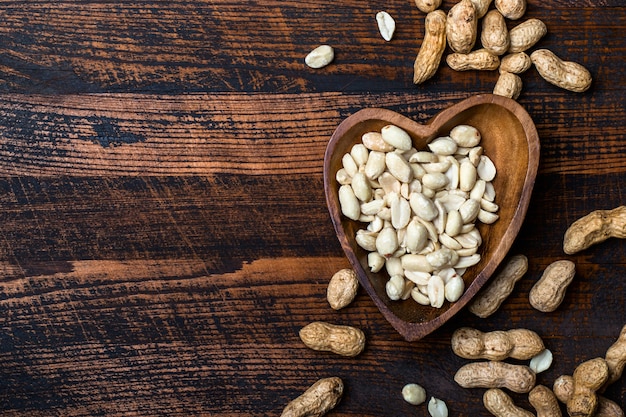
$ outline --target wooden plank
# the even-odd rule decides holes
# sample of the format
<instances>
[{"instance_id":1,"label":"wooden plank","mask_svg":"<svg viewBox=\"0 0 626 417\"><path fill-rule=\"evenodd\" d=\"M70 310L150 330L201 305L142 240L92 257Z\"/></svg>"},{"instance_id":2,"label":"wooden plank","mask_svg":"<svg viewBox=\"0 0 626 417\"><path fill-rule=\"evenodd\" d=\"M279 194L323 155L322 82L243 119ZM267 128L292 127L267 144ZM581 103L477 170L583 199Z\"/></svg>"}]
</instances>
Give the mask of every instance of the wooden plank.
<instances>
[{"instance_id":1,"label":"wooden plank","mask_svg":"<svg viewBox=\"0 0 626 417\"><path fill-rule=\"evenodd\" d=\"M51 6L45 2L0 3L3 45L0 50L1 90L5 92L47 92L58 93L120 91L215 91L303 92L314 90L372 91L416 90L412 83L412 64L424 34L424 15L409 0L385 6L397 21L398 30L392 43L386 43L378 33L374 17L380 6L356 2L335 2L331 3L282 1L248 2L243 6L235 0L214 1L128 2L121 3L60 1ZM565 0L557 2L530 1L525 18L537 17L546 22L550 34L536 46L550 48L565 58L582 62L594 72L606 72L607 78L617 81L606 88L623 87L624 71L622 63L626 52L626 44L620 28L620 0L576 2ZM493 71L488 85L482 77L455 73L443 65L438 76L426 84L430 89L490 92L497 76ZM303 64L304 55L321 43L330 43L338 50L335 63L321 71L313 71ZM447 11L455 2L445 1L442 7ZM597 54L587 53L589 49L603 51ZM539 83L537 88L545 90L545 83ZM585 26L586 31L574 30Z\"/></svg>"},{"instance_id":2,"label":"wooden plank","mask_svg":"<svg viewBox=\"0 0 626 417\"><path fill-rule=\"evenodd\" d=\"M18 178L0 182L2 190L0 220L3 225L3 238L0 242L0 259L16 259L20 263L39 260L112 259L144 259L180 257L204 259L207 271L225 271L239 268L241 263L260 256L286 255L297 256L307 252L310 256L325 255L339 248L326 208L321 178L304 176L291 178L266 176L251 178L236 176L217 176L213 177L162 178L158 177L109 179L87 178Z\"/></svg>"},{"instance_id":3,"label":"wooden plank","mask_svg":"<svg viewBox=\"0 0 626 417\"><path fill-rule=\"evenodd\" d=\"M337 374L346 382L346 392L334 416L371 416L426 415L426 408L405 404L399 393L406 382L422 383L430 395L446 400L453 416L485 415L481 390L462 390L451 378L465 360L453 356L449 343L452 332L462 325L487 330L527 327L538 332L555 355L554 365L537 379L548 387L560 374L571 374L577 363L604 354L625 322L626 249L623 240L611 239L571 257L562 252L562 236L570 223L590 211L623 205L626 164L624 137L626 37L624 0L529 1L527 16L544 19L549 33L537 44L588 67L594 76L593 88L582 95L560 90L540 79L534 68L523 74L524 89L519 101L535 120L542 144L540 168L528 215L511 253L525 253L530 261L529 271L497 313L482 320L465 311L420 342L406 343L383 318L363 290L346 310L333 311L324 298L329 277L346 264L325 207L321 169L326 142L341 119L366 106L386 107L425 122L438 111L470 95L491 92L498 72L454 72L443 65L435 77L419 87L412 84L412 64L423 37L423 16L411 0L384 4L399 25L393 43L382 41L375 24L376 3L288 1L238 2L230 0L111 2L20 2L0 0L0 307L0 411L5 416L273 416L318 378ZM366 332L367 349L355 359L305 349L297 331L314 319L357 326ZM578 272L559 310L548 315L531 309L527 294L548 264L563 257L575 261ZM304 66L303 56L320 43L330 43L337 49L334 64L317 71ZM623 377L603 394L623 406L626 402L626 382ZM531 410L525 395L513 395L517 404ZM456 2L445 0L444 10Z\"/></svg>"},{"instance_id":4,"label":"wooden plank","mask_svg":"<svg viewBox=\"0 0 626 417\"><path fill-rule=\"evenodd\" d=\"M391 93L374 95L333 93L273 94L214 93L179 96L126 94L66 95L62 96L13 94L0 96L0 175L5 176L135 176L239 174L252 175L320 175L326 143L337 125L348 115L364 107L386 107L425 122L437 112L467 96L460 93L435 94ZM546 103L542 95L529 93L523 103L538 127L542 146L542 172L604 173L625 171L621 122L626 105L619 94L606 97L601 101L590 95L574 96ZM585 117L572 117L571 110L574 103Z\"/></svg>"},{"instance_id":5,"label":"wooden plank","mask_svg":"<svg viewBox=\"0 0 626 417\"><path fill-rule=\"evenodd\" d=\"M414 412L414 408L401 401L385 405L379 398L397 398L404 382L422 382L431 394L446 398L451 409L482 409L479 392L459 389L450 377L464 362L449 352L449 337L456 327L467 325L483 329L527 327L539 332L557 356L553 368L539 377L547 385L562 373L571 373L577 363L604 352L618 332L624 318L624 245L613 239L574 257L579 271L560 310L550 315L531 310L526 296L547 264L563 256L559 247L566 225L587 210L619 204L622 196L614 192L624 178L619 174L594 176L541 174L527 221L513 250L529 255L531 269L498 313L485 321L466 312L420 343L404 343L362 291L352 306L338 313L330 309L325 300L326 282L334 271L348 265L335 242L320 198L305 199L292 211L284 208L318 187L311 179L284 181L284 177L262 176L243 181L232 175L213 180L188 178L186 182L169 178L6 178L2 198L15 200L15 207L3 201L3 276L0 295L2 338L0 353L4 371L0 396L6 415L48 415L52 413L70 416L109 415L273 415L318 377L340 375L349 387L336 415L386 416ZM369 340L364 354L351 360L308 350L299 342L296 331L313 319L362 326ZM213 192L225 197L233 185L242 186L241 195L250 210L237 210L237 216L228 216L226 207L238 199L234 196L220 207L202 197ZM254 192L275 190L282 183L281 202L267 205L267 199L253 198ZM611 399L623 402L626 389L621 381L604 393ZM515 400L525 405L525 397L518 395ZM198 211L187 213L186 206Z\"/></svg>"},{"instance_id":6,"label":"wooden plank","mask_svg":"<svg viewBox=\"0 0 626 417\"><path fill-rule=\"evenodd\" d=\"M21 411L44 409L70 416L147 414L190 415L211 415L274 414L316 378L332 374L343 377L349 390L337 411L339 416L344 411L366 416L395 415L413 410L403 400L383 405L380 397L397 398L405 382L422 382L431 394L446 398L452 409L481 407L476 390L459 390L451 376L465 362L448 352L451 332L462 324L482 328L486 322L467 313L419 343L405 343L385 321L381 320L371 302L363 292L349 308L339 313L329 309L325 299L326 281L337 268L347 266L341 257L303 257L259 259L227 274L206 274L202 259L176 259L121 261L70 261L62 272L26 275L16 270L13 278L3 280L1 308L8 313L2 317L5 344L0 353L5 369L0 397L9 415L21 415ZM575 363L603 354L619 330L624 308L624 292L609 290L626 271L623 266L612 270L603 264L579 263L579 274L558 314L541 314L528 307L527 292L551 258L532 257L530 272L499 312L489 320L489 326L528 327L540 332L547 346L558 353L553 367L538 379L547 384L562 373L570 373ZM361 326L369 337L365 353L353 359L308 350L300 343L296 332L312 318ZM605 394L615 399L624 394L623 383L613 388ZM525 402L522 395L515 395L516 401ZM26 367L31 378L22 377Z\"/></svg>"}]
</instances>

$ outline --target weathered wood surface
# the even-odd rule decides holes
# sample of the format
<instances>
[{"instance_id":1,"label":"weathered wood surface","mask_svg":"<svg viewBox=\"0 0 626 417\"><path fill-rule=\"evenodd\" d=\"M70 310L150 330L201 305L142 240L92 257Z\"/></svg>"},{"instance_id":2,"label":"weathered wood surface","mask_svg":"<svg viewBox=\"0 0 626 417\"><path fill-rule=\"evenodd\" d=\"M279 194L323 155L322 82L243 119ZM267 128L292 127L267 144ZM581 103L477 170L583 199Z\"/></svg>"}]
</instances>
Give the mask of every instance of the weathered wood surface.
<instances>
[{"instance_id":1,"label":"weathered wood surface","mask_svg":"<svg viewBox=\"0 0 626 417\"><path fill-rule=\"evenodd\" d=\"M539 45L587 66L595 77L591 90L579 95L546 84L533 69L523 75L524 91L518 100L534 119L542 141L540 170L526 221L512 251L528 255L531 269L498 313L484 320L465 312L422 341L407 343L391 328L362 290L353 305L336 313L324 297L329 276L348 264L334 235L324 201L322 167L325 144L340 120L362 107L383 106L424 122L445 107L473 94L491 92L497 73L456 73L443 66L435 77L420 87L411 85L412 64L423 34L423 16L412 2L286 2L186 1L113 3L91 2L0 2L0 271L0 412L8 416L192 416L278 416L285 404L322 376L342 376L347 393L332 415L393 416L406 414L427 415L426 407L409 406L399 395L404 383L421 382L430 395L446 400L452 415L489 415L481 404L482 390L462 390L453 380L454 371L466 361L452 355L449 338L456 327L468 325L488 330L526 326L540 333L555 356L554 365L537 379L547 385L582 361L603 354L626 322L626 242L613 239L570 257L562 252L562 237L569 223L592 210L626 204L626 70L626 4L621 0L561 2L530 1L527 16L544 19L550 32ZM306 349L297 337L298 330L313 319L360 326L367 335L367 349L351 360ZM549 263L564 258L576 261L578 273L560 309L547 315L530 308L527 293ZM334 64L317 72L304 66L303 57L312 48L328 41L338 52ZM373 16L383 8L391 13L399 24L396 38L388 44L379 37ZM604 395L626 407L626 383L623 376ZM524 395L513 395L518 404L529 407Z\"/></svg>"}]
</instances>

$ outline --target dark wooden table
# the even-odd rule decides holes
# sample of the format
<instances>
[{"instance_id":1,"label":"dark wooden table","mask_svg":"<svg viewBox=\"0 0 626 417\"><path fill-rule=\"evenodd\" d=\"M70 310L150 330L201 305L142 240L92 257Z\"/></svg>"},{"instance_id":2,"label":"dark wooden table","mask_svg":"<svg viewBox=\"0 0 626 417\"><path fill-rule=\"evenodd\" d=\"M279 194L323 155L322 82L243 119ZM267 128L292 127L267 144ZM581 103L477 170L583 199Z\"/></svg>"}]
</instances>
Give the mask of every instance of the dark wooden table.
<instances>
[{"instance_id":1,"label":"dark wooden table","mask_svg":"<svg viewBox=\"0 0 626 417\"><path fill-rule=\"evenodd\" d=\"M464 325L490 330L526 327L539 333L555 357L552 367L537 379L549 387L557 376L570 373L582 361L603 355L626 322L626 242L614 238L573 256L563 254L562 236L570 223L593 210L626 205L626 3L622 0L531 0L525 17L544 20L549 32L538 45L586 66L594 76L593 88L580 95L547 84L533 68L522 75L524 90L518 100L535 120L542 144L539 173L526 220L511 252L527 254L531 267L502 308L494 316L482 320L465 311L419 342L406 343L382 317L364 290L348 308L334 312L325 301L326 285L334 272L349 265L334 234L323 195L322 166L326 143L339 122L362 107L383 106L424 122L441 110L471 95L492 92L498 72L454 72L443 64L436 76L419 87L412 84L412 65L423 36L423 15L410 0L385 2L219 1L143 1L134 2L54 1L0 2L0 408L2 416L278 416L285 405L319 378L336 375L345 380L345 394L332 416L427 416L426 406L412 406L402 400L400 391L406 382L422 383L429 395L446 400L452 416L489 415L482 405L482 389L464 390L453 381L454 372L467 361L454 356L450 348L451 332ZM298 339L298 329L316 319L361 327L367 336L367 349L354 359L308 350ZM553 313L539 313L528 304L528 292L548 263L571 258L578 271L561 307ZM333 45L337 54L331 66L314 71L303 64L304 55L323 42ZM391 43L381 39L373 16L384 9L396 19L398 29ZM626 381L623 377L604 393L623 407L626 403ZM525 395L513 395L517 404L529 408Z\"/></svg>"}]
</instances>

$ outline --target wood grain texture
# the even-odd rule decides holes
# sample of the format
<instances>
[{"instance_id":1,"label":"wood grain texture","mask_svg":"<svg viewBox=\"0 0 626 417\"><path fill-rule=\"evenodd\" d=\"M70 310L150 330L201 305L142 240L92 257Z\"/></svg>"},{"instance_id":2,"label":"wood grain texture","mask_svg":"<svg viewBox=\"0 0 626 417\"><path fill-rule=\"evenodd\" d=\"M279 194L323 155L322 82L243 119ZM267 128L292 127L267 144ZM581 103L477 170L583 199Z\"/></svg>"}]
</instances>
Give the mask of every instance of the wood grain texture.
<instances>
[{"instance_id":1,"label":"wood grain texture","mask_svg":"<svg viewBox=\"0 0 626 417\"><path fill-rule=\"evenodd\" d=\"M4 23L0 29L4 44L0 49L0 68L5 75L0 86L5 91L47 92L172 91L248 91L275 92L403 90L412 92L412 64L423 37L423 15L410 1L396 1L384 5L350 1L337 2L289 1L240 2L232 0L191 1L105 2L3 2L0 6L0 17ZM622 65L606 65L606 58L623 56L625 49L619 12L623 4L620 0L592 1L529 2L526 17L537 17L548 23L549 33L537 47L556 47L563 56L579 59L594 72L606 70L608 79L616 80L624 70ZM427 85L429 89L461 91L492 88L496 74L462 77L445 67ZM315 72L304 65L303 57L320 43L330 43L338 49L334 66ZM387 44L378 33L374 16L383 6L397 21L398 29L392 43ZM442 8L448 11L455 1L444 1ZM585 26L585 31L571 29ZM596 53L586 53L592 47Z\"/></svg>"},{"instance_id":2,"label":"wood grain texture","mask_svg":"<svg viewBox=\"0 0 626 417\"><path fill-rule=\"evenodd\" d=\"M412 83L412 65L423 35L423 17L412 1L362 2L190 0L116 2L0 1L0 335L0 414L5 416L278 416L283 407L320 377L336 375L344 379L346 394L331 416L370 416L427 415L426 406L411 406L400 398L404 383L422 383L429 395L444 399L454 416L487 416L480 390L462 390L453 380L454 372L467 361L452 355L449 336L461 325L487 330L527 327L539 333L556 357L552 367L537 379L548 387L560 374L571 374L578 363L604 354L626 322L626 244L613 238L571 257L562 252L562 237L569 224L592 210L613 208L626 202L626 101L626 5L622 0L529 2L527 17L541 18L549 29L538 45L587 66L595 78L591 89L583 94L570 93L545 83L533 68L522 75L524 86L519 101L533 118L542 143L539 172L526 219L510 252L528 255L530 269L498 312L484 320L464 311L420 342L408 343L384 319L363 288L348 308L334 312L325 300L326 286L334 271L349 266L333 230L324 197L322 170L326 143L340 121L364 107L385 107L423 123L441 110L472 95L492 92L497 72L454 72L444 65L432 79L417 88ZM367 334L367 349L355 359L307 350L298 339L298 329L315 320L358 326ZM546 315L531 308L527 293L548 264L563 258L575 261L578 272L559 309ZM316 71L304 66L305 53L323 42L336 47L334 63ZM373 16L385 8L399 25L393 42L385 43L378 33ZM603 394L626 407L626 382L623 377ZM517 404L530 409L526 396L513 395ZM445 11L455 2L445 0Z\"/></svg>"},{"instance_id":3,"label":"wood grain texture","mask_svg":"<svg viewBox=\"0 0 626 417\"><path fill-rule=\"evenodd\" d=\"M338 93L267 94L224 93L165 96L123 94L107 95L0 95L0 131L6 140L0 143L0 175L55 176L131 176L174 175L178 176L224 174L261 175L277 174L290 175L321 173L326 143L336 127L345 117L364 107L384 107L408 116L419 122L425 122L444 108L469 96L465 93L413 93L350 94ZM523 105L530 109L542 142L542 162L539 172L560 172L571 174L625 172L622 118L626 107L618 88L615 93L600 98L590 95L562 97L557 101L546 104L544 95L530 92ZM572 107L580 110L584 116L571 117Z\"/></svg>"}]
</instances>

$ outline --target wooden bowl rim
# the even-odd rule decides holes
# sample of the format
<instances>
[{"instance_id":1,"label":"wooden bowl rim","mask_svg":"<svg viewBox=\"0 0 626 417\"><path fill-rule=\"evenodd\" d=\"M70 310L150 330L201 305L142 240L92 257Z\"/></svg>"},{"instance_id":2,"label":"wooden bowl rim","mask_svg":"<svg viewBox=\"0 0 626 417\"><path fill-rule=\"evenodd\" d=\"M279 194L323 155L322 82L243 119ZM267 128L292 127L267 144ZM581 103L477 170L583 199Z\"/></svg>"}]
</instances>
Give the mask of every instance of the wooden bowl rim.
<instances>
[{"instance_id":1,"label":"wooden bowl rim","mask_svg":"<svg viewBox=\"0 0 626 417\"><path fill-rule=\"evenodd\" d=\"M469 97L439 112L423 125L399 113L383 108L364 108L347 117L339 124L328 142L324 158L324 189L331 220L345 253L353 267L361 264L351 249L341 223L341 215L338 205L333 204L333 191L332 182L337 180L330 174L332 169L330 165L332 156L337 144L351 128L364 121L375 119L403 126L410 126L410 133L417 133L418 137L425 138L429 141L435 138L438 129L455 116L463 113L473 107L487 104L499 106L509 111L519 122L525 134L528 157L528 163L520 200L510 223L503 236L507 253L518 233L527 211L536 178L539 161L540 147L539 137L533 120L523 107L516 101L506 97L490 94L482 94ZM420 322L409 322L397 316L378 296L368 276L361 272L360 267L354 267L360 282L383 315L398 332L408 341L419 340L441 326L456 314L470 301L493 274L503 259L504 255L497 259L490 259L485 266L473 280L461 298L431 320Z\"/></svg>"}]
</instances>

